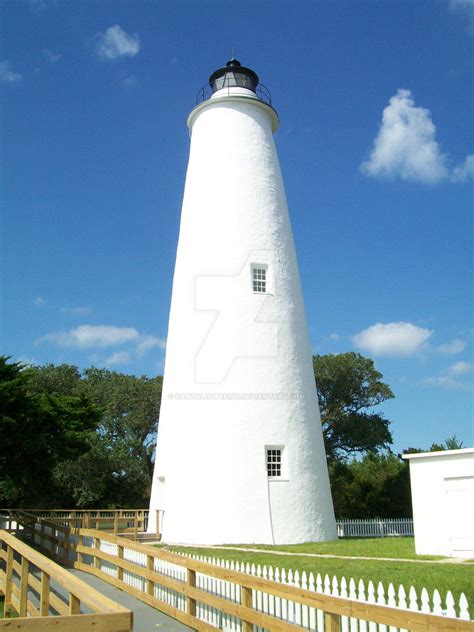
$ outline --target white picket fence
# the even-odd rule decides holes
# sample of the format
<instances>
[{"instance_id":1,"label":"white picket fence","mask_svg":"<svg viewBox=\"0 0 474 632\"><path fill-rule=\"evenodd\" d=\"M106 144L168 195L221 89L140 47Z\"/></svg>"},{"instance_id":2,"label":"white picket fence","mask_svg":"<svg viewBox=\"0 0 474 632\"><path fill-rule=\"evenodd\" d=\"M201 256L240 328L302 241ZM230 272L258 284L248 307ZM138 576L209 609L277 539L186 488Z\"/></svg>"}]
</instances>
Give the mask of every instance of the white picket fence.
<instances>
[{"instance_id":1,"label":"white picket fence","mask_svg":"<svg viewBox=\"0 0 474 632\"><path fill-rule=\"evenodd\" d=\"M403 536L414 536L413 519L408 518L396 519L376 519L349 519L336 521L338 534L339 538L358 537L380 537Z\"/></svg>"},{"instance_id":2,"label":"white picket fence","mask_svg":"<svg viewBox=\"0 0 474 632\"><path fill-rule=\"evenodd\" d=\"M401 584L396 590L392 583L386 588L379 582L376 588L372 580L366 584L361 580L357 583L352 579L323 577L319 574L308 573L270 567L192 555L185 555L193 559L296 587L329 595L343 597L362 602L433 614L466 620L470 620L468 600L462 593L457 604L449 590L443 601L438 590L434 590L432 597L424 587L419 595L413 586L407 591ZM324 632L324 615L322 611L254 590L252 594L253 607L258 611L272 615L311 631ZM234 583L214 578L198 572L195 579L198 588L236 603L241 601L240 587ZM241 632L242 627L240 619L198 602L197 607L197 617L218 629L230 632ZM341 632L396 632L397 628L342 616L341 621ZM155 583L155 597L182 611L186 612L186 601L183 595L173 590ZM158 559L154 559L154 571L186 583L186 571L183 567ZM147 590L145 579L125 569L122 577L126 583L143 592ZM146 567L147 561L146 554L124 548L124 558L140 567ZM101 541L101 550L111 555L117 556L117 545L111 542ZM102 560L101 569L112 577L117 577L117 568ZM262 628L254 625L254 632L268 632ZM84 544L92 545L92 537L88 543L86 537Z\"/></svg>"}]
</instances>

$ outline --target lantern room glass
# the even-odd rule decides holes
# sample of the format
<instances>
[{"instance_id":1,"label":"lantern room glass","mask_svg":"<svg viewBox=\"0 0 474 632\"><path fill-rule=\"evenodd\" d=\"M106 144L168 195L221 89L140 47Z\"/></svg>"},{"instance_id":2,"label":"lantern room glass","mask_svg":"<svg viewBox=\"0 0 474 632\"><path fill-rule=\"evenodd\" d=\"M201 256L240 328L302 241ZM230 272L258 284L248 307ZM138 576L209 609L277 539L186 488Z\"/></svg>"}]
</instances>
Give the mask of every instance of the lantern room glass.
<instances>
[{"instance_id":1,"label":"lantern room glass","mask_svg":"<svg viewBox=\"0 0 474 632\"><path fill-rule=\"evenodd\" d=\"M255 92L256 88L256 83L250 75L229 69L225 74L215 79L212 83L213 93L223 88L234 87L240 87L248 89Z\"/></svg>"}]
</instances>

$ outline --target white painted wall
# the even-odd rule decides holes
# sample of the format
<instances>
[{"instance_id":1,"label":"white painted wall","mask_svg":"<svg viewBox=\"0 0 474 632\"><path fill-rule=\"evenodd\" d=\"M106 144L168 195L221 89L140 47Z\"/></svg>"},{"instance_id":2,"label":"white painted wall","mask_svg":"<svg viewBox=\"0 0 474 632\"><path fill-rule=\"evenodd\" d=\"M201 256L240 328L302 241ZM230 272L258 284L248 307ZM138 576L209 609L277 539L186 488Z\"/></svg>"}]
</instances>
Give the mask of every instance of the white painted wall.
<instances>
[{"instance_id":1,"label":"white painted wall","mask_svg":"<svg viewBox=\"0 0 474 632\"><path fill-rule=\"evenodd\" d=\"M150 510L149 531L155 531L155 509L164 509L162 528L164 542L187 543L290 543L337 538L337 533L330 490L297 262L281 173L272 133L278 126L277 113L254 96L226 90L195 108L187 121L192 135L173 285L155 469ZM266 471L265 445L284 445L287 459L284 480L268 480ZM266 264L269 278L268 294L255 294L252 289L251 264Z\"/></svg>"},{"instance_id":2,"label":"white painted wall","mask_svg":"<svg viewBox=\"0 0 474 632\"><path fill-rule=\"evenodd\" d=\"M474 557L474 448L457 450L404 455L404 459L409 459L414 523L416 554L443 555L461 557Z\"/></svg>"}]
</instances>

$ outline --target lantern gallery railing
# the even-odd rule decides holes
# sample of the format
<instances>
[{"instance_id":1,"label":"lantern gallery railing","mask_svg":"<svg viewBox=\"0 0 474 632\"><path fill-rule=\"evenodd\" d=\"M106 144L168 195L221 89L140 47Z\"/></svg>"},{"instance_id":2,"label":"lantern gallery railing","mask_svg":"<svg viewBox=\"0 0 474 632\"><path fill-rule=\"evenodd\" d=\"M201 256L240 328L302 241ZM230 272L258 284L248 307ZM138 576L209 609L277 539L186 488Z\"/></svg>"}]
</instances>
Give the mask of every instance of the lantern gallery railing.
<instances>
[{"instance_id":1,"label":"lantern gallery railing","mask_svg":"<svg viewBox=\"0 0 474 632\"><path fill-rule=\"evenodd\" d=\"M260 100L269 105L273 104L270 91L260 82L255 89L255 94ZM206 84L198 90L196 97L196 105L209 99L213 95L213 90L209 84ZM244 86L240 86L232 79L226 79L221 80L222 85L220 86L219 90L228 89L227 95L231 95L230 88L246 87Z\"/></svg>"},{"instance_id":2,"label":"lantern gallery railing","mask_svg":"<svg viewBox=\"0 0 474 632\"><path fill-rule=\"evenodd\" d=\"M18 517L23 527L22 536L63 563L95 575L196 630L214 631L220 629L241 632L287 632L305 629L321 632L336 632L369 630L395 630L474 632L474 622L466 620L359 601L278 582L180 555L154 547L133 542L112 534L90 529L69 529L60 525L23 514Z\"/></svg>"},{"instance_id":3,"label":"lantern gallery railing","mask_svg":"<svg viewBox=\"0 0 474 632\"><path fill-rule=\"evenodd\" d=\"M98 592L14 536L2 530L0 534L0 594L4 594L4 620L0 619L0 628L40 631L54 628L56 632L66 632L72 630L77 632L114 630L125 632L132 630L133 613Z\"/></svg>"}]
</instances>

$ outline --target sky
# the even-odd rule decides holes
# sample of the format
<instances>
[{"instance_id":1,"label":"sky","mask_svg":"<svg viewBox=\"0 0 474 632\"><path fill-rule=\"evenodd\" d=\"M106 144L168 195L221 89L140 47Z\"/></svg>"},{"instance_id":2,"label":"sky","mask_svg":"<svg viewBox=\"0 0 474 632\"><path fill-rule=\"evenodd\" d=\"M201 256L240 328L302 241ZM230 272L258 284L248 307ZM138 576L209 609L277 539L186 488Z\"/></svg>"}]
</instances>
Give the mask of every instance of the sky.
<instances>
[{"instance_id":1,"label":"sky","mask_svg":"<svg viewBox=\"0 0 474 632\"><path fill-rule=\"evenodd\" d=\"M154 376L163 372L172 279L189 142L186 120L201 85L233 55L259 74L281 119L276 141L289 204L313 353L355 352L371 357L396 396L380 408L391 422L395 452L410 447L426 448L455 434L465 447L473 446L473 278L472 271L474 147L473 136L473 84L474 4L472 0L303 2L211 2L11 0L1 2L0 90L1 94L1 352L25 363L92 365L131 374Z\"/></svg>"}]
</instances>

